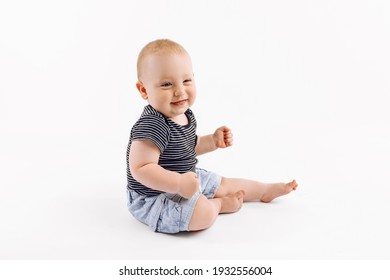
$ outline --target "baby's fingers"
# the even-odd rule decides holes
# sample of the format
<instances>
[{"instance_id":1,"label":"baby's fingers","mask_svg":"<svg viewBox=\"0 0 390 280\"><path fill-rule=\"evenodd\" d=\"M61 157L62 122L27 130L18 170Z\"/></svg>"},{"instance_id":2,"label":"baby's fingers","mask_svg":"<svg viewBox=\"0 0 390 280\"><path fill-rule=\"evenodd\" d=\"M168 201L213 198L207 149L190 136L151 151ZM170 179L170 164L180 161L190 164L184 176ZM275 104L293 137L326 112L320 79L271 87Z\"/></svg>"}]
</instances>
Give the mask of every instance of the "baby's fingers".
<instances>
[{"instance_id":1,"label":"baby's fingers","mask_svg":"<svg viewBox=\"0 0 390 280\"><path fill-rule=\"evenodd\" d=\"M233 135L230 129L228 130L230 131L225 132L224 135L224 141L227 146L231 146L233 143Z\"/></svg>"}]
</instances>

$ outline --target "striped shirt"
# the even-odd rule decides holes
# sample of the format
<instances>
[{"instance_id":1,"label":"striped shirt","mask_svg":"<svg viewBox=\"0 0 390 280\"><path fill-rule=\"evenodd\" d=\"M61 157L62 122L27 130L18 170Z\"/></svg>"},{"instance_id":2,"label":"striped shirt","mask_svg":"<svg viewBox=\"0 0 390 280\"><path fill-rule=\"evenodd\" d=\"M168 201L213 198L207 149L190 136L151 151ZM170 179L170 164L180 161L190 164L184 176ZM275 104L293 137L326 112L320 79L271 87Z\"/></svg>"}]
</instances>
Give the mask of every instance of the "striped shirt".
<instances>
[{"instance_id":1,"label":"striped shirt","mask_svg":"<svg viewBox=\"0 0 390 280\"><path fill-rule=\"evenodd\" d=\"M132 141L137 140L148 140L154 143L159 149L161 153L159 159L158 164L162 167L170 171L181 173L185 173L191 171L195 172L195 167L197 163L195 148L197 142L196 129L196 120L194 115L189 108L185 113L188 120L188 125L182 126L169 119L149 105L145 107L140 119L134 125L131 131L127 152L127 179L128 183L127 187L142 195L151 196L159 195L164 192L149 188L134 179L130 171L129 164L129 154Z\"/></svg>"}]
</instances>

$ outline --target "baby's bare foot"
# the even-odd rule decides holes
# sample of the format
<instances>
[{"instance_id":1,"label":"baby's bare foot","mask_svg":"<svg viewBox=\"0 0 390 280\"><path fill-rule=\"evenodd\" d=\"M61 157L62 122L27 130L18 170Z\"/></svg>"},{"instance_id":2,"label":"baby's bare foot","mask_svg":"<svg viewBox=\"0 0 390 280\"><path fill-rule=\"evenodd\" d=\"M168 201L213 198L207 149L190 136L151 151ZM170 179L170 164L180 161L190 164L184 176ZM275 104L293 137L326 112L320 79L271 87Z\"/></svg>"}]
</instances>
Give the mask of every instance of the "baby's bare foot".
<instances>
[{"instance_id":1,"label":"baby's bare foot","mask_svg":"<svg viewBox=\"0 0 390 280\"><path fill-rule=\"evenodd\" d=\"M220 213L232 213L238 211L242 206L245 193L243 190L242 190L232 194L230 194L224 197L220 198L221 200L221 209Z\"/></svg>"},{"instance_id":2,"label":"baby's bare foot","mask_svg":"<svg viewBox=\"0 0 390 280\"><path fill-rule=\"evenodd\" d=\"M294 179L293 181L292 181L288 183L280 183L270 184L268 189L265 193L261 198L260 200L261 202L265 202L267 203L280 196L285 195L296 189L298 185Z\"/></svg>"}]
</instances>

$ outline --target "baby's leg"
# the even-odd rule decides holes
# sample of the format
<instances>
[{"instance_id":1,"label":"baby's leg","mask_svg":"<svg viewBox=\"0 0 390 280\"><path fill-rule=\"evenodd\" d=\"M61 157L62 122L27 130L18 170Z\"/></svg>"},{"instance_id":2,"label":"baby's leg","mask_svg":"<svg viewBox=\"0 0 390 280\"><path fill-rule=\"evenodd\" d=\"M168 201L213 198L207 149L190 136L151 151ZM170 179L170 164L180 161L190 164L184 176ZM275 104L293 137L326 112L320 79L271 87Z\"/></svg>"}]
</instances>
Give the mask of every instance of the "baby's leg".
<instances>
[{"instance_id":1,"label":"baby's leg","mask_svg":"<svg viewBox=\"0 0 390 280\"><path fill-rule=\"evenodd\" d=\"M271 183L269 184L251 180L244 179L230 178L224 178L223 176L220 186L217 191L215 197L223 197L229 194L237 192L239 190L244 190L245 194L244 201L256 201L269 202L276 198L280 196L285 195L296 189L298 185L295 180L288 183Z\"/></svg>"},{"instance_id":2,"label":"baby's leg","mask_svg":"<svg viewBox=\"0 0 390 280\"><path fill-rule=\"evenodd\" d=\"M237 211L241 208L243 201L244 191L240 191L230 194L226 196L212 199L208 199L203 195L200 196L195 206L189 225L189 230L192 231L202 230L207 228L211 226L217 218L218 214L223 213L232 213Z\"/></svg>"}]
</instances>

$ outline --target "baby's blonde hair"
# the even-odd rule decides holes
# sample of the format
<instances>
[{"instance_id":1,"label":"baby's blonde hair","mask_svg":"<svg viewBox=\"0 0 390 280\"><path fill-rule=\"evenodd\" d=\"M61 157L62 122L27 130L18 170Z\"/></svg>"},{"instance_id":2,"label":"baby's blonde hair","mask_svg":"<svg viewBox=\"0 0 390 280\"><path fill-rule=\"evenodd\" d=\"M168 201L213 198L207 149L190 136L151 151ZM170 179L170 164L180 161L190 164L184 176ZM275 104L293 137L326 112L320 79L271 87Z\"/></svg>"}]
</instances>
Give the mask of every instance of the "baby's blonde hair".
<instances>
[{"instance_id":1,"label":"baby's blonde hair","mask_svg":"<svg viewBox=\"0 0 390 280\"><path fill-rule=\"evenodd\" d=\"M160 55L161 54L181 54L185 53L188 54L186 50L179 44L171 40L167 39L160 39L153 41L144 46L138 56L137 65L137 72L138 80L140 80L141 79L142 67L143 60L149 55L154 54Z\"/></svg>"}]
</instances>

